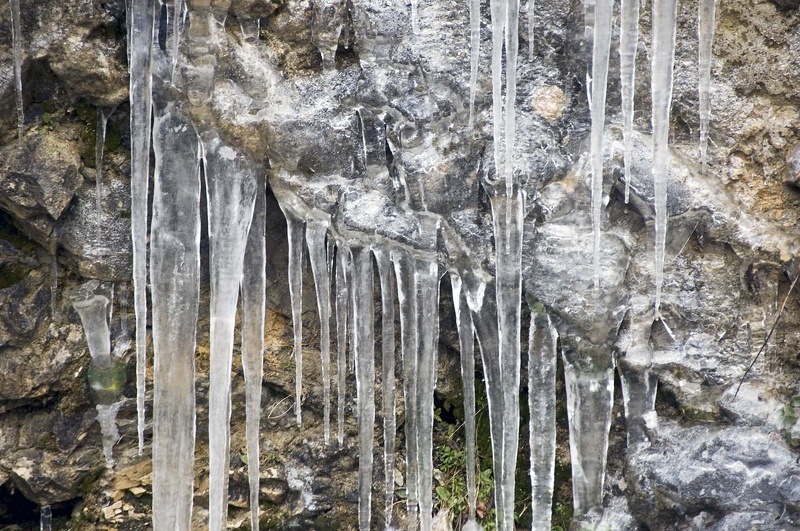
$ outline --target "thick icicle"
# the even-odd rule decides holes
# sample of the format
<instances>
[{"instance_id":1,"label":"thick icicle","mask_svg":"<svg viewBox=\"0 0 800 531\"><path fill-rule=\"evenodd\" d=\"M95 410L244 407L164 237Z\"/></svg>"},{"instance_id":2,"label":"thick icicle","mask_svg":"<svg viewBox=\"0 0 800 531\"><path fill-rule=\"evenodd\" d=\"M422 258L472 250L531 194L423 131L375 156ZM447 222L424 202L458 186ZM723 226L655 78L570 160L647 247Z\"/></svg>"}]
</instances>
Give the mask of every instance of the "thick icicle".
<instances>
[{"instance_id":1,"label":"thick icicle","mask_svg":"<svg viewBox=\"0 0 800 531\"><path fill-rule=\"evenodd\" d=\"M153 208L150 267L152 287L154 368L153 489L153 523L155 531L191 528L195 426L194 361L199 298L200 216L200 172L198 138L187 119L171 103L156 114L153 129L153 142L156 161ZM144 349L144 326L139 327L140 305L137 309L137 336L140 332L143 340L136 346Z\"/></svg>"},{"instance_id":2,"label":"thick icicle","mask_svg":"<svg viewBox=\"0 0 800 531\"><path fill-rule=\"evenodd\" d=\"M418 323L417 312L418 298L414 275L414 269L412 259L406 251L396 250L391 253L396 276L401 330L401 349L403 361L403 387L405 422L404 420L406 447L407 527L408 531L416 531L418 523L418 507L417 472L418 468L417 429L416 387L418 331Z\"/></svg>"},{"instance_id":3,"label":"thick icicle","mask_svg":"<svg viewBox=\"0 0 800 531\"><path fill-rule=\"evenodd\" d=\"M18 137L21 142L24 130L24 105L22 87L22 63L23 59L22 42L21 14L20 9L20 0L10 0L12 27L12 48L14 72L16 100L16 105L18 124Z\"/></svg>"},{"instance_id":4,"label":"thick icicle","mask_svg":"<svg viewBox=\"0 0 800 531\"><path fill-rule=\"evenodd\" d=\"M700 0L698 5L699 15L699 27L698 31L699 41L698 45L699 65L699 81L698 85L699 97L700 137L700 148L702 171L705 172L707 167L707 156L708 134L710 115L710 88L712 48L715 24L716 0Z\"/></svg>"},{"instance_id":5,"label":"thick icicle","mask_svg":"<svg viewBox=\"0 0 800 531\"><path fill-rule=\"evenodd\" d=\"M417 477L420 521L420 529L432 529L433 494L433 427L435 374L438 345L439 325L438 307L439 301L439 280L438 263L434 260L415 259L414 276L418 298L418 348L416 396L418 469Z\"/></svg>"},{"instance_id":6,"label":"thick icicle","mask_svg":"<svg viewBox=\"0 0 800 531\"><path fill-rule=\"evenodd\" d=\"M653 373L649 367L642 368L630 363L625 359L621 359L618 364L618 370L622 387L627 431L627 444L629 448L637 444L649 442L648 429L657 426L657 416L655 410L655 403L658 379L657 375Z\"/></svg>"},{"instance_id":7,"label":"thick icicle","mask_svg":"<svg viewBox=\"0 0 800 531\"><path fill-rule=\"evenodd\" d=\"M352 287L359 303L354 310L354 316L357 398L359 441L359 530L364 531L370 530L373 456L375 409L374 391L375 381L374 352L374 341L373 274L372 258L369 248L353 248L354 283Z\"/></svg>"},{"instance_id":8,"label":"thick icicle","mask_svg":"<svg viewBox=\"0 0 800 531\"><path fill-rule=\"evenodd\" d=\"M255 167L240 154L224 143L214 131L201 133L207 195L210 248L210 273L211 295L210 328L209 416L209 529L214 531L226 529L228 500L228 482L230 454L231 373L236 309L249 227L252 220L257 188Z\"/></svg>"},{"instance_id":9,"label":"thick icicle","mask_svg":"<svg viewBox=\"0 0 800 531\"><path fill-rule=\"evenodd\" d=\"M385 516L385 527L390 530L392 523L392 508L394 500L395 441L396 429L395 405L396 400L395 379L395 313L394 309L395 291L395 285L392 278L392 269L389 252L382 248L374 248L373 252L378 267L381 289L381 304L382 369L382 406L384 422Z\"/></svg>"},{"instance_id":10,"label":"thick icicle","mask_svg":"<svg viewBox=\"0 0 800 531\"><path fill-rule=\"evenodd\" d=\"M602 506L603 489L613 402L614 370L609 364L603 368L599 362L577 352L570 351L563 354L567 400L572 471L574 514L578 517L584 516L591 508Z\"/></svg>"},{"instance_id":11,"label":"thick icicle","mask_svg":"<svg viewBox=\"0 0 800 531\"><path fill-rule=\"evenodd\" d=\"M139 455L144 450L146 346L147 322L146 290L147 230L147 215L151 121L151 92L152 82L151 69L152 63L151 54L154 30L155 0L131 0L127 17L129 28L130 109L131 151L131 228L132 234L134 301L136 324L136 374Z\"/></svg>"},{"instance_id":12,"label":"thick icicle","mask_svg":"<svg viewBox=\"0 0 800 531\"><path fill-rule=\"evenodd\" d=\"M100 286L99 281L93 280L78 286L72 293L71 298L73 306L78 313L82 324L92 359L92 363L104 367L111 365L111 352L110 333L108 319L109 299L104 295L97 292Z\"/></svg>"},{"instance_id":13,"label":"thick icicle","mask_svg":"<svg viewBox=\"0 0 800 531\"><path fill-rule=\"evenodd\" d=\"M506 24L508 4L502 0L490 0L492 32L492 60L491 64L492 86L493 126L493 144L495 171L495 178L499 180L505 175L501 150L503 130L502 122L503 118L502 82L503 64L502 60L505 24Z\"/></svg>"},{"instance_id":14,"label":"thick icicle","mask_svg":"<svg viewBox=\"0 0 800 531\"><path fill-rule=\"evenodd\" d=\"M520 343L521 311L521 260L525 196L523 191L517 189L509 197L504 190L490 195L496 250L496 296L499 337L499 370L502 393L502 449L500 457L500 470L495 472L498 495L497 522L499 531L513 530L514 491L519 432Z\"/></svg>"},{"instance_id":15,"label":"thick icicle","mask_svg":"<svg viewBox=\"0 0 800 531\"><path fill-rule=\"evenodd\" d=\"M519 44L518 37L519 0L506 0L506 18L505 35L506 57L506 89L505 112L505 157L504 172L507 196L511 197L513 193L514 171L515 123L516 82L517 76L517 61ZM496 178L501 177L498 173Z\"/></svg>"},{"instance_id":16,"label":"thick icicle","mask_svg":"<svg viewBox=\"0 0 800 531\"><path fill-rule=\"evenodd\" d=\"M343 446L344 434L344 421L347 363L346 357L349 302L349 292L347 278L347 270L352 260L349 249L342 242L337 243L335 276L336 280L336 315L337 337L337 438L339 445Z\"/></svg>"},{"instance_id":17,"label":"thick icicle","mask_svg":"<svg viewBox=\"0 0 800 531\"><path fill-rule=\"evenodd\" d=\"M113 448L120 436L117 426L116 417L124 401L119 401L111 404L96 404L97 416L97 420L101 428L103 451L107 464L111 469L114 463L113 458Z\"/></svg>"},{"instance_id":18,"label":"thick icicle","mask_svg":"<svg viewBox=\"0 0 800 531\"><path fill-rule=\"evenodd\" d=\"M666 179L669 166L669 154L668 149L670 111L672 96L677 10L677 0L653 0L653 20L659 21L653 28L652 57L652 89L653 168L655 207L655 316L659 318L663 276L667 223L666 202Z\"/></svg>"},{"instance_id":19,"label":"thick icicle","mask_svg":"<svg viewBox=\"0 0 800 531\"><path fill-rule=\"evenodd\" d=\"M593 251L594 283L595 289L599 289L600 283L600 247L603 180L603 145L608 69L612 28L613 0L597 0L595 7L592 64L591 111L592 124L591 129L591 166L592 170L591 185L591 202L593 237Z\"/></svg>"},{"instance_id":20,"label":"thick icicle","mask_svg":"<svg viewBox=\"0 0 800 531\"><path fill-rule=\"evenodd\" d=\"M42 505L40 509L40 531L51 531L52 527L52 511L50 505Z\"/></svg>"},{"instance_id":21,"label":"thick icicle","mask_svg":"<svg viewBox=\"0 0 800 531\"><path fill-rule=\"evenodd\" d=\"M468 123L470 128L474 125L475 100L476 96L478 71L480 55L480 33L481 25L480 0L470 0L469 8L470 20L470 94L469 121Z\"/></svg>"},{"instance_id":22,"label":"thick icicle","mask_svg":"<svg viewBox=\"0 0 800 531\"><path fill-rule=\"evenodd\" d=\"M95 193L96 223L96 241L101 242L102 224L102 209L103 165L105 140L106 136L107 122L114 109L107 110L102 108L97 108L96 129L95 162L96 177L95 181L96 187Z\"/></svg>"},{"instance_id":23,"label":"thick icicle","mask_svg":"<svg viewBox=\"0 0 800 531\"><path fill-rule=\"evenodd\" d=\"M330 348L331 286L329 273L326 237L330 226L330 216L320 212L313 212L306 220L306 238L312 270L315 282L318 312L320 321L320 349L322 374L324 414L323 416L324 440L326 444L330 444Z\"/></svg>"},{"instance_id":24,"label":"thick icicle","mask_svg":"<svg viewBox=\"0 0 800 531\"><path fill-rule=\"evenodd\" d=\"M529 438L531 453L532 521L532 530L551 529L552 503L553 494L556 439L556 355L557 332L545 310L540 304L535 303L531 305L531 319L529 335L528 388L528 403L530 415Z\"/></svg>"},{"instance_id":25,"label":"thick icicle","mask_svg":"<svg viewBox=\"0 0 800 531\"><path fill-rule=\"evenodd\" d=\"M625 204L629 202L632 160L632 146L634 103L635 63L638 41L638 28L640 0L621 0L620 37L619 49L620 61L621 97L623 120L624 164L625 192Z\"/></svg>"},{"instance_id":26,"label":"thick icicle","mask_svg":"<svg viewBox=\"0 0 800 531\"><path fill-rule=\"evenodd\" d=\"M244 268L242 278L242 361L246 390L246 417L247 461L250 495L251 530L258 531L260 478L259 473L260 452L259 443L263 365L266 275L266 182L262 176L258 181L256 200L244 258Z\"/></svg>"},{"instance_id":27,"label":"thick icicle","mask_svg":"<svg viewBox=\"0 0 800 531\"><path fill-rule=\"evenodd\" d=\"M287 222L287 233L289 248L288 276L292 311L292 318L294 337L294 348L296 368L295 377L295 404L294 408L297 425L301 425L302 372L303 355L302 350L302 284L304 253L304 233L305 225L304 221L287 208L280 204Z\"/></svg>"},{"instance_id":28,"label":"thick icicle","mask_svg":"<svg viewBox=\"0 0 800 531\"><path fill-rule=\"evenodd\" d=\"M476 483L476 465L475 382L475 368L474 335L472 320L467 303L466 294L462 288L462 282L459 276L451 272L450 276L456 320L459 337L465 425L466 473L467 501L469 518L474 521L476 514L477 488Z\"/></svg>"}]
</instances>

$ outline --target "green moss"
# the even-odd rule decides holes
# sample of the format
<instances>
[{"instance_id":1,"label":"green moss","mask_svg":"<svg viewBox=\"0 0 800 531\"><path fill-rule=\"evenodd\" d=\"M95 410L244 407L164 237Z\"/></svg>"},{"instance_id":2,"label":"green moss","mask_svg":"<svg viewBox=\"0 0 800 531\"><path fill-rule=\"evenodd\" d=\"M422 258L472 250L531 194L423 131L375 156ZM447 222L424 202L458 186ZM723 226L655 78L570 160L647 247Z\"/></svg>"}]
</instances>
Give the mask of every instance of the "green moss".
<instances>
[{"instance_id":1,"label":"green moss","mask_svg":"<svg viewBox=\"0 0 800 531\"><path fill-rule=\"evenodd\" d=\"M83 480L79 489L79 495L82 499L88 497L93 491L101 479L105 470L105 466L96 466L91 470Z\"/></svg>"},{"instance_id":2,"label":"green moss","mask_svg":"<svg viewBox=\"0 0 800 531\"><path fill-rule=\"evenodd\" d=\"M0 266L0 289L4 289L20 282L26 277L30 270L22 266L8 265Z\"/></svg>"}]
</instances>

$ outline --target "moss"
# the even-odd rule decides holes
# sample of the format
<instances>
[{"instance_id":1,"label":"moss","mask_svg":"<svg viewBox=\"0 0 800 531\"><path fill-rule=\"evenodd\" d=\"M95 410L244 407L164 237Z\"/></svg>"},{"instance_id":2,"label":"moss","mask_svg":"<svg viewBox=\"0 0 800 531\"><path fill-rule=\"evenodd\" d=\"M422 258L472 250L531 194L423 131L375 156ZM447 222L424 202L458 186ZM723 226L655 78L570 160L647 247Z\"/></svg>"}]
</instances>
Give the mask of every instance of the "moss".
<instances>
[{"instance_id":1,"label":"moss","mask_svg":"<svg viewBox=\"0 0 800 531\"><path fill-rule=\"evenodd\" d=\"M0 267L0 289L4 289L20 282L26 277L29 272L29 269L21 266L13 265L4 265Z\"/></svg>"},{"instance_id":2,"label":"moss","mask_svg":"<svg viewBox=\"0 0 800 531\"><path fill-rule=\"evenodd\" d=\"M90 470L90 471L81 483L78 493L81 498L87 498L93 491L100 481L105 470L105 466L96 466Z\"/></svg>"}]
</instances>

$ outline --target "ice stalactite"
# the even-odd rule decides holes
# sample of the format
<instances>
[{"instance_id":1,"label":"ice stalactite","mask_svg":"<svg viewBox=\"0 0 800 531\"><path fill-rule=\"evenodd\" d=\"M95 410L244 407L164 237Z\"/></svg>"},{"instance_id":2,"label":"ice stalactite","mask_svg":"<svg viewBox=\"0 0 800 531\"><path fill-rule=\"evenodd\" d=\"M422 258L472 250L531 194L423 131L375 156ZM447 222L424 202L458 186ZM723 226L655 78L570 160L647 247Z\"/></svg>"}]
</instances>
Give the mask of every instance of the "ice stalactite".
<instances>
[{"instance_id":1,"label":"ice stalactite","mask_svg":"<svg viewBox=\"0 0 800 531\"><path fill-rule=\"evenodd\" d=\"M214 530L226 529L228 498L227 488L230 456L231 372L234 339L235 317L240 283L242 279L244 256L256 198L256 168L239 153L223 142L215 132L201 132L207 197L210 250L210 274L211 296L210 325L209 416L209 529Z\"/></svg>"},{"instance_id":2,"label":"ice stalactite","mask_svg":"<svg viewBox=\"0 0 800 531\"><path fill-rule=\"evenodd\" d=\"M111 404L96 404L97 416L97 420L101 428L103 451L106 462L109 468L113 467L113 448L120 436L116 421L118 413L123 403L122 401L118 401Z\"/></svg>"},{"instance_id":3,"label":"ice stalactite","mask_svg":"<svg viewBox=\"0 0 800 531\"><path fill-rule=\"evenodd\" d=\"M634 93L635 81L635 64L638 41L638 27L640 0L621 0L620 11L620 40L619 45L621 88L621 99L623 119L624 165L625 193L625 204L629 202L632 163L633 140Z\"/></svg>"},{"instance_id":4,"label":"ice stalactite","mask_svg":"<svg viewBox=\"0 0 800 531\"><path fill-rule=\"evenodd\" d=\"M305 221L283 204L279 203L287 222L287 233L289 249L288 276L292 311L292 318L294 338L295 370L295 404L294 408L297 425L301 425L302 373L303 354L302 349L302 285L304 254L304 243Z\"/></svg>"},{"instance_id":5,"label":"ice stalactite","mask_svg":"<svg viewBox=\"0 0 800 531\"><path fill-rule=\"evenodd\" d=\"M96 225L96 238L97 242L101 242L102 224L102 199L103 177L103 171L104 149L108 119L115 109L111 109L97 108L96 129L95 160L95 173L96 171L95 184L96 188L95 193Z\"/></svg>"},{"instance_id":6,"label":"ice stalactite","mask_svg":"<svg viewBox=\"0 0 800 531\"><path fill-rule=\"evenodd\" d=\"M528 30L529 59L532 61L534 58L534 48L535 26L535 0L528 0L527 22Z\"/></svg>"},{"instance_id":7,"label":"ice stalactite","mask_svg":"<svg viewBox=\"0 0 800 531\"><path fill-rule=\"evenodd\" d=\"M385 249L375 247L373 250L378 270L381 289L381 333L382 355L382 380L381 391L384 422L384 455L385 483L384 488L385 526L388 530L392 524L392 508L394 500L396 415L395 409L396 403L395 351L396 347L395 338L395 283L393 282L392 269L389 252Z\"/></svg>"},{"instance_id":8,"label":"ice stalactite","mask_svg":"<svg viewBox=\"0 0 800 531\"><path fill-rule=\"evenodd\" d=\"M659 311L662 291L667 223L667 190L666 181L669 168L669 121L672 98L677 12L677 0L653 0L653 19L660 22L653 27L652 48L652 79L651 83L653 144L653 170L655 205L655 318L660 318Z\"/></svg>"},{"instance_id":9,"label":"ice stalactite","mask_svg":"<svg viewBox=\"0 0 800 531\"><path fill-rule=\"evenodd\" d=\"M500 470L495 470L496 483L497 519L498 530L513 530L513 514L515 475L518 447L519 425L521 295L522 287L521 264L525 195L524 191L517 189L510 195L506 195L507 191L490 190L494 234L496 245L496 288L497 320L499 333L498 368L499 381L487 385L498 386L502 391L502 406L498 411L502 416L500 459Z\"/></svg>"},{"instance_id":10,"label":"ice stalactite","mask_svg":"<svg viewBox=\"0 0 800 531\"><path fill-rule=\"evenodd\" d=\"M119 285L120 317L120 336L127 338L130 334L128 317L129 301L129 289L127 283L122 283Z\"/></svg>"},{"instance_id":11,"label":"ice stalactite","mask_svg":"<svg viewBox=\"0 0 800 531\"><path fill-rule=\"evenodd\" d=\"M466 472L467 506L470 521L474 521L476 516L477 491L476 480L476 463L475 372L474 333L471 315L470 315L465 292L462 288L462 282L459 276L451 272L450 275L457 328L459 337L464 414L465 422L465 450Z\"/></svg>"},{"instance_id":12,"label":"ice stalactite","mask_svg":"<svg viewBox=\"0 0 800 531\"><path fill-rule=\"evenodd\" d=\"M102 367L109 367L111 363L111 346L108 314L110 301L105 295L97 292L100 288L100 281L93 280L78 286L73 292L70 298L75 309L80 316L93 364Z\"/></svg>"},{"instance_id":13,"label":"ice stalactite","mask_svg":"<svg viewBox=\"0 0 800 531\"><path fill-rule=\"evenodd\" d=\"M514 153L516 134L516 120L515 111L518 49L519 45L518 34L519 0L507 0L505 32L506 62L505 76L506 80L505 115L504 125L505 157L503 174L496 174L496 179L504 174L507 197L512 197L514 181Z\"/></svg>"},{"instance_id":14,"label":"ice stalactite","mask_svg":"<svg viewBox=\"0 0 800 531\"><path fill-rule=\"evenodd\" d=\"M359 529L363 531L370 530L372 482L375 410L374 388L375 384L374 345L373 271L371 252L368 247L354 247L353 251L353 288L358 305L354 309L354 317L357 400L359 441Z\"/></svg>"},{"instance_id":15,"label":"ice stalactite","mask_svg":"<svg viewBox=\"0 0 800 531\"><path fill-rule=\"evenodd\" d=\"M699 42L698 47L699 80L698 84L699 100L701 168L704 173L707 168L707 158L708 136L710 117L710 91L711 69L712 48L715 25L716 5L716 0L700 0L698 7L699 12L698 27Z\"/></svg>"},{"instance_id":16,"label":"ice stalactite","mask_svg":"<svg viewBox=\"0 0 800 531\"><path fill-rule=\"evenodd\" d=\"M612 30L613 0L597 0L595 7L592 64L591 111L592 124L591 129L591 202L593 237L593 250L594 284L595 290L599 289L600 283L600 256L601 222L603 191L603 138L604 134L608 68Z\"/></svg>"},{"instance_id":17,"label":"ice stalactite","mask_svg":"<svg viewBox=\"0 0 800 531\"><path fill-rule=\"evenodd\" d=\"M346 26L347 20L347 2L343 0L315 0L312 4L312 41L319 51L325 71L335 70L335 58L342 31Z\"/></svg>"},{"instance_id":18,"label":"ice stalactite","mask_svg":"<svg viewBox=\"0 0 800 531\"><path fill-rule=\"evenodd\" d=\"M403 363L404 431L406 444L407 528L411 531L416 530L418 525L418 479L417 416L416 400L417 392L417 380L418 312L418 295L415 282L413 260L407 251L398 249L392 252L392 260L394 264L396 277L401 330L401 348Z\"/></svg>"},{"instance_id":19,"label":"ice stalactite","mask_svg":"<svg viewBox=\"0 0 800 531\"><path fill-rule=\"evenodd\" d=\"M132 235L134 302L136 325L136 375L139 455L143 453L144 443L145 409L145 388L147 313L146 291L147 287L147 224L150 142L151 138L152 50L155 14L155 0L130 0L127 16L129 27L129 39L128 43L130 79L129 94L130 104L131 158L131 227Z\"/></svg>"},{"instance_id":20,"label":"ice stalactite","mask_svg":"<svg viewBox=\"0 0 800 531\"><path fill-rule=\"evenodd\" d=\"M50 505L42 505L40 509L40 531L52 531L52 511Z\"/></svg>"},{"instance_id":21,"label":"ice stalactite","mask_svg":"<svg viewBox=\"0 0 800 531\"><path fill-rule=\"evenodd\" d=\"M155 531L191 528L195 426L194 362L200 285L199 278L200 244L200 156L199 142L194 128L173 102L157 109L153 127L155 162L150 270L153 308L154 381L153 474L153 522Z\"/></svg>"},{"instance_id":22,"label":"ice stalactite","mask_svg":"<svg viewBox=\"0 0 800 531\"><path fill-rule=\"evenodd\" d=\"M411 6L411 17L412 31L414 35L419 34L418 13L418 0L410 0Z\"/></svg>"},{"instance_id":23,"label":"ice stalactite","mask_svg":"<svg viewBox=\"0 0 800 531\"><path fill-rule=\"evenodd\" d=\"M16 101L16 106L18 125L18 137L20 141L20 147L22 146L21 142L24 131L24 106L22 80L22 64L23 60L22 39L20 0L10 0L12 28L12 47L14 74Z\"/></svg>"},{"instance_id":24,"label":"ice stalactite","mask_svg":"<svg viewBox=\"0 0 800 531\"><path fill-rule=\"evenodd\" d=\"M244 257L244 266L241 285L242 299L242 363L246 390L246 417L247 461L250 495L251 529L258 530L260 480L259 469L260 455L259 448L264 342L264 324L266 313L266 180L262 176L258 180L254 210Z\"/></svg>"},{"instance_id":25,"label":"ice stalactite","mask_svg":"<svg viewBox=\"0 0 800 531\"><path fill-rule=\"evenodd\" d=\"M493 131L493 148L496 179L500 179L506 175L503 164L502 142L504 130L503 125L503 108L502 89L503 67L503 49L505 25L507 20L508 3L502 0L490 0L492 32L492 56L491 65L492 87Z\"/></svg>"},{"instance_id":26,"label":"ice stalactite","mask_svg":"<svg viewBox=\"0 0 800 531\"><path fill-rule=\"evenodd\" d=\"M58 251L58 247L57 238L54 233L51 241L50 260L50 301L51 319L53 323L57 322L59 318L57 302L58 298L58 276L59 276L57 255Z\"/></svg>"},{"instance_id":27,"label":"ice stalactite","mask_svg":"<svg viewBox=\"0 0 800 531\"><path fill-rule=\"evenodd\" d=\"M480 0L470 0L469 6L470 22L470 86L469 120L468 124L470 128L474 126L475 103L480 54L480 37L481 23Z\"/></svg>"},{"instance_id":28,"label":"ice stalactite","mask_svg":"<svg viewBox=\"0 0 800 531\"><path fill-rule=\"evenodd\" d=\"M610 360L600 360L571 349L563 353L566 389L573 490L573 502L575 515L579 517L585 515L590 509L602 506L602 502L613 401L614 379L614 370Z\"/></svg>"},{"instance_id":29,"label":"ice stalactite","mask_svg":"<svg viewBox=\"0 0 800 531\"><path fill-rule=\"evenodd\" d=\"M174 0L174 5L172 25L172 31L173 43L171 62L172 60L171 78L174 83L175 72L177 67L179 56L181 26L183 19L184 0Z\"/></svg>"},{"instance_id":30,"label":"ice stalactite","mask_svg":"<svg viewBox=\"0 0 800 531\"><path fill-rule=\"evenodd\" d=\"M349 291L347 277L347 271L350 266L352 259L349 248L342 243L338 241L336 251L335 279L336 283L336 302L337 352L337 440L341 448L344 438L344 423L347 364L347 359L346 355L349 305Z\"/></svg>"},{"instance_id":31,"label":"ice stalactite","mask_svg":"<svg viewBox=\"0 0 800 531\"><path fill-rule=\"evenodd\" d=\"M658 381L657 375L648 367L641 368L623 359L618 362L618 367L622 388L627 430L627 443L629 448L637 444L649 442L648 432L657 426L657 417L655 409L655 403Z\"/></svg>"},{"instance_id":32,"label":"ice stalactite","mask_svg":"<svg viewBox=\"0 0 800 531\"><path fill-rule=\"evenodd\" d=\"M556 438L556 396L557 332L543 306L535 302L529 305L531 309L531 318L529 334L528 369L528 405L530 414L529 441L531 452L531 474L532 530L551 529L552 504L554 481Z\"/></svg>"},{"instance_id":33,"label":"ice stalactite","mask_svg":"<svg viewBox=\"0 0 800 531\"><path fill-rule=\"evenodd\" d=\"M325 445L330 443L330 345L331 289L329 261L331 260L327 253L327 237L330 226L330 216L321 212L313 211L308 216L306 222L306 240L308 247L310 261L315 284L318 312L320 323L320 341L321 371L323 390L323 427Z\"/></svg>"}]
</instances>

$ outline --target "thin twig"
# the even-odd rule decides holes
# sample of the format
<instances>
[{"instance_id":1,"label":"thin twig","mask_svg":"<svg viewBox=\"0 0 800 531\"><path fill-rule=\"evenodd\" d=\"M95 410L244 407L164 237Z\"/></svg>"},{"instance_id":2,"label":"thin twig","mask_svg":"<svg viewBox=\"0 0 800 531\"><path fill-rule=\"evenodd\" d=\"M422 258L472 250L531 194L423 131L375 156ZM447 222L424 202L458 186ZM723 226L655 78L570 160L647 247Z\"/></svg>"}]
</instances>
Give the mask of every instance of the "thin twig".
<instances>
[{"instance_id":1,"label":"thin twig","mask_svg":"<svg viewBox=\"0 0 800 531\"><path fill-rule=\"evenodd\" d=\"M766 348L771 337L775 330L784 310L790 296L795 286L800 278L800 274L797 274L790 287L772 326L763 343L759 351L746 370L738 385L732 401L735 400L742 385L748 374L762 353Z\"/></svg>"}]
</instances>

